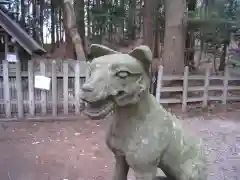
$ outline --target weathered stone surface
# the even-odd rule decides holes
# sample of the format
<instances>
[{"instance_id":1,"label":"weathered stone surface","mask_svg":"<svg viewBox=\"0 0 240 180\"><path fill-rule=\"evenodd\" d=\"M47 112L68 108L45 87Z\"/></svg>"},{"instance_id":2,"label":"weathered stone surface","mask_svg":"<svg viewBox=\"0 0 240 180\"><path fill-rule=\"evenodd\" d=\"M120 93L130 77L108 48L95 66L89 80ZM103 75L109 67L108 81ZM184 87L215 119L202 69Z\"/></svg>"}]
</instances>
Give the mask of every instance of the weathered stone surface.
<instances>
[{"instance_id":1,"label":"weathered stone surface","mask_svg":"<svg viewBox=\"0 0 240 180\"><path fill-rule=\"evenodd\" d=\"M98 45L91 45L91 52L95 58L90 65L90 76L82 88L82 99L88 103L85 112L92 118L101 118L108 115L110 125L107 134L106 143L115 155L116 159L116 165L113 180L127 180L127 176L129 168L133 168L136 180L152 180L156 175L158 167L162 169L168 179L175 180L203 180L207 179L205 170L206 166L205 156L201 140L190 134L182 125L181 121L174 116L157 103L155 97L149 94L149 81L148 70L151 64L152 56L151 50L146 46L140 46L136 48L128 54L123 54L112 50L104 46Z\"/></svg>"}]
</instances>

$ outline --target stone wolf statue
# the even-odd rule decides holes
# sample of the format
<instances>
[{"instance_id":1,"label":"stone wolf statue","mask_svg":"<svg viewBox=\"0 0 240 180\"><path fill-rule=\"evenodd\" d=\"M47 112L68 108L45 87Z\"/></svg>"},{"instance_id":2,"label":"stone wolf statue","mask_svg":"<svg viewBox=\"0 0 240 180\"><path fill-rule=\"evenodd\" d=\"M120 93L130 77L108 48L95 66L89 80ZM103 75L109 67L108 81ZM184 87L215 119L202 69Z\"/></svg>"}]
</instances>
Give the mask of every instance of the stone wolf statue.
<instances>
[{"instance_id":1,"label":"stone wolf statue","mask_svg":"<svg viewBox=\"0 0 240 180\"><path fill-rule=\"evenodd\" d=\"M150 79L148 74L152 59L152 53L148 46L139 46L127 54L120 53L102 45L94 44L90 47L90 52L94 58L90 64L89 70L90 72L89 77L82 87L82 91L81 98L87 105L84 111L92 119L108 117L110 120L110 124L105 141L114 154L116 162L113 180L127 180L127 176L129 168L133 168L136 180L153 180L156 176L157 168L160 168L165 174L167 180L207 180L205 168L205 157L201 140L193 137L187 131L183 129L181 122L177 117L166 111L156 100L154 96L149 93Z\"/></svg>"}]
</instances>

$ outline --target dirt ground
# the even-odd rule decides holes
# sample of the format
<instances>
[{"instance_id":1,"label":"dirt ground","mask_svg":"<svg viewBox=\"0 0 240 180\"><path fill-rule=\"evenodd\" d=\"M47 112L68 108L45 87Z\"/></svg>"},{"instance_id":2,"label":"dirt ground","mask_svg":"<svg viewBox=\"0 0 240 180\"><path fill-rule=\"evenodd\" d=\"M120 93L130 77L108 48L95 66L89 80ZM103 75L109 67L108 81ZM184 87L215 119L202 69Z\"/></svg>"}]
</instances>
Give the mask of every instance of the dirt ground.
<instances>
[{"instance_id":1,"label":"dirt ground","mask_svg":"<svg viewBox=\"0 0 240 180\"><path fill-rule=\"evenodd\" d=\"M113 156L106 146L104 140L107 120L93 121L83 118L77 121L41 122L0 122L0 180L110 180L114 163ZM240 126L239 111L229 112L225 113L221 112L212 114L206 112L204 116L197 115L196 107L193 112L189 111L188 116L182 116L183 122L190 131L203 138L209 159L209 180L240 180ZM131 171L128 179L133 179Z\"/></svg>"}]
</instances>

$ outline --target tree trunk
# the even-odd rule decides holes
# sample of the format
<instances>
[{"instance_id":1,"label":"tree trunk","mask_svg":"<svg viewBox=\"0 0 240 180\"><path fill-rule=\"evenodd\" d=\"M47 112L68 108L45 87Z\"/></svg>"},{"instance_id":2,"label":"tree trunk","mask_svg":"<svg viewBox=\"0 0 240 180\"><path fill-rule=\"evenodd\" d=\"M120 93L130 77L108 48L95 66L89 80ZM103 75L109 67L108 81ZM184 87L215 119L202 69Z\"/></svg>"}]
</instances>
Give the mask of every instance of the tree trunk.
<instances>
[{"instance_id":1,"label":"tree trunk","mask_svg":"<svg viewBox=\"0 0 240 180\"><path fill-rule=\"evenodd\" d=\"M53 52L55 48L55 41L56 43L55 38L55 9L54 2L53 1L55 0L51 0L51 47L52 45L51 51Z\"/></svg>"},{"instance_id":2,"label":"tree trunk","mask_svg":"<svg viewBox=\"0 0 240 180\"><path fill-rule=\"evenodd\" d=\"M128 39L133 40L135 40L136 36L135 33L136 29L135 20L135 14L136 4L136 0L129 0L129 10L128 14L129 12L128 17Z\"/></svg>"},{"instance_id":3,"label":"tree trunk","mask_svg":"<svg viewBox=\"0 0 240 180\"><path fill-rule=\"evenodd\" d=\"M153 44L154 38L153 39L154 30L153 32L154 25L153 27L154 5L154 0L146 0L144 1L143 14L144 14L143 19L143 43L148 46L149 46L150 49L153 50Z\"/></svg>"},{"instance_id":4,"label":"tree trunk","mask_svg":"<svg viewBox=\"0 0 240 180\"><path fill-rule=\"evenodd\" d=\"M226 62L226 57L227 49L228 43L229 45L228 41L225 41L223 45L224 45L223 48L223 49L220 59L220 64L218 69L220 70L218 71L224 71L225 66Z\"/></svg>"},{"instance_id":5,"label":"tree trunk","mask_svg":"<svg viewBox=\"0 0 240 180\"><path fill-rule=\"evenodd\" d=\"M77 12L78 12L76 16L77 22L77 24L78 32L82 40L82 44L85 55L86 55L85 44L85 27L84 16L85 18L84 9L84 0L77 0L75 1L76 9L75 7L76 11ZM100 4L99 5L100 7Z\"/></svg>"},{"instance_id":6,"label":"tree trunk","mask_svg":"<svg viewBox=\"0 0 240 180\"><path fill-rule=\"evenodd\" d=\"M124 25L125 19L122 19L120 29L121 27L121 31L122 35L121 38L123 41L124 37L124 32L125 30ZM125 5L125 0L120 0L120 7L124 9Z\"/></svg>"},{"instance_id":7,"label":"tree trunk","mask_svg":"<svg viewBox=\"0 0 240 180\"><path fill-rule=\"evenodd\" d=\"M160 33L159 31L155 31L154 41L153 58L154 58L151 68L152 77L155 77L155 81L152 82L150 89L152 94L155 95L156 95L157 82L158 74L158 70L159 62L161 57L159 57L160 51L159 53L160 49L159 47L160 45Z\"/></svg>"},{"instance_id":8,"label":"tree trunk","mask_svg":"<svg viewBox=\"0 0 240 180\"><path fill-rule=\"evenodd\" d=\"M43 45L44 41L43 29L44 19L44 15L43 10L44 12L44 7L45 1L44 0L40 0L40 40Z\"/></svg>"},{"instance_id":9,"label":"tree trunk","mask_svg":"<svg viewBox=\"0 0 240 180\"><path fill-rule=\"evenodd\" d=\"M87 1L87 9L86 7L87 13L87 36L89 40L91 37L91 23L90 20L91 22L90 17L90 8L89 10L90 5L90 1Z\"/></svg>"},{"instance_id":10,"label":"tree trunk","mask_svg":"<svg viewBox=\"0 0 240 180\"><path fill-rule=\"evenodd\" d=\"M82 44L82 41L80 35L79 35L76 23L76 18L73 6L73 2L70 0L64 0L64 8L65 16L64 16L66 20L67 29L74 45L75 47L77 58L78 60L82 61L86 61L86 59L84 51Z\"/></svg>"},{"instance_id":11,"label":"tree trunk","mask_svg":"<svg viewBox=\"0 0 240 180\"><path fill-rule=\"evenodd\" d=\"M166 1L165 2L165 29L164 46L163 61L162 63L164 67L164 72L171 73L169 74L178 73L182 73L184 70L184 60L185 38L185 16L186 4L185 0L181 1L168 0Z\"/></svg>"},{"instance_id":12,"label":"tree trunk","mask_svg":"<svg viewBox=\"0 0 240 180\"><path fill-rule=\"evenodd\" d=\"M20 2L21 1L17 0L16 11L16 20L19 21L20 17L19 18L20 5L19 7Z\"/></svg>"},{"instance_id":13,"label":"tree trunk","mask_svg":"<svg viewBox=\"0 0 240 180\"><path fill-rule=\"evenodd\" d=\"M24 29L25 27L25 17L26 13L25 8L25 3L24 2L26 1L22 0L21 1L21 24Z\"/></svg>"},{"instance_id":14,"label":"tree trunk","mask_svg":"<svg viewBox=\"0 0 240 180\"><path fill-rule=\"evenodd\" d=\"M59 7L59 20L58 18L59 24L59 35L60 37L59 38L61 42L63 39L62 26L63 22L62 21L62 9L63 8Z\"/></svg>"},{"instance_id":15,"label":"tree trunk","mask_svg":"<svg viewBox=\"0 0 240 180\"><path fill-rule=\"evenodd\" d=\"M38 41L37 38L38 38L37 35L37 31L36 33L37 29L37 18L36 20L37 16L37 5L36 0L33 0L32 3L33 18L33 22L32 26L33 30L33 38Z\"/></svg>"},{"instance_id":16,"label":"tree trunk","mask_svg":"<svg viewBox=\"0 0 240 180\"><path fill-rule=\"evenodd\" d=\"M59 10L58 9L60 8L56 9L56 20L55 18L56 26L56 46L58 49L60 40L59 29L59 23L60 25L59 18Z\"/></svg>"},{"instance_id":17,"label":"tree trunk","mask_svg":"<svg viewBox=\"0 0 240 180\"><path fill-rule=\"evenodd\" d=\"M183 63L191 69L188 70L192 71L195 71L196 70L194 60L194 41L195 43L194 33L192 32L186 32L186 42L185 46L187 51L185 53L185 63ZM196 7L196 0L188 0L187 4L188 8L188 11L195 11Z\"/></svg>"},{"instance_id":18,"label":"tree trunk","mask_svg":"<svg viewBox=\"0 0 240 180\"><path fill-rule=\"evenodd\" d=\"M153 27L154 9L154 0L144 0L143 15L143 44L147 45L153 52L154 39L153 34L154 36L154 30L153 32L154 26ZM150 74L151 78L151 81L150 92L154 94L154 84L155 84L153 80L155 76L155 73L151 70L153 70L153 66L151 66Z\"/></svg>"}]
</instances>

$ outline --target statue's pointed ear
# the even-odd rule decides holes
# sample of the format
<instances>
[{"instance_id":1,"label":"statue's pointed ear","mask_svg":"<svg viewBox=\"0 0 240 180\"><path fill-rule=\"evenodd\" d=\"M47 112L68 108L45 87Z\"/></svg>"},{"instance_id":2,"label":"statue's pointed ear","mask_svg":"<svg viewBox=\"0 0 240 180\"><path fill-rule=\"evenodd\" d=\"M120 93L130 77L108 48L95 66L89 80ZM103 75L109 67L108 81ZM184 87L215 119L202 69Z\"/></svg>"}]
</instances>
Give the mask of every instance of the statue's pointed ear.
<instances>
[{"instance_id":1,"label":"statue's pointed ear","mask_svg":"<svg viewBox=\"0 0 240 180\"><path fill-rule=\"evenodd\" d=\"M152 61L152 54L151 50L148 46L142 45L140 46L139 46L132 50L129 54L131 56L139 60L143 65L147 72L148 74Z\"/></svg>"},{"instance_id":2,"label":"statue's pointed ear","mask_svg":"<svg viewBox=\"0 0 240 180\"><path fill-rule=\"evenodd\" d=\"M114 51L114 50L107 47L103 45L97 44L92 44L90 47L90 55L94 58L95 58L106 55L115 54L120 52Z\"/></svg>"}]
</instances>

